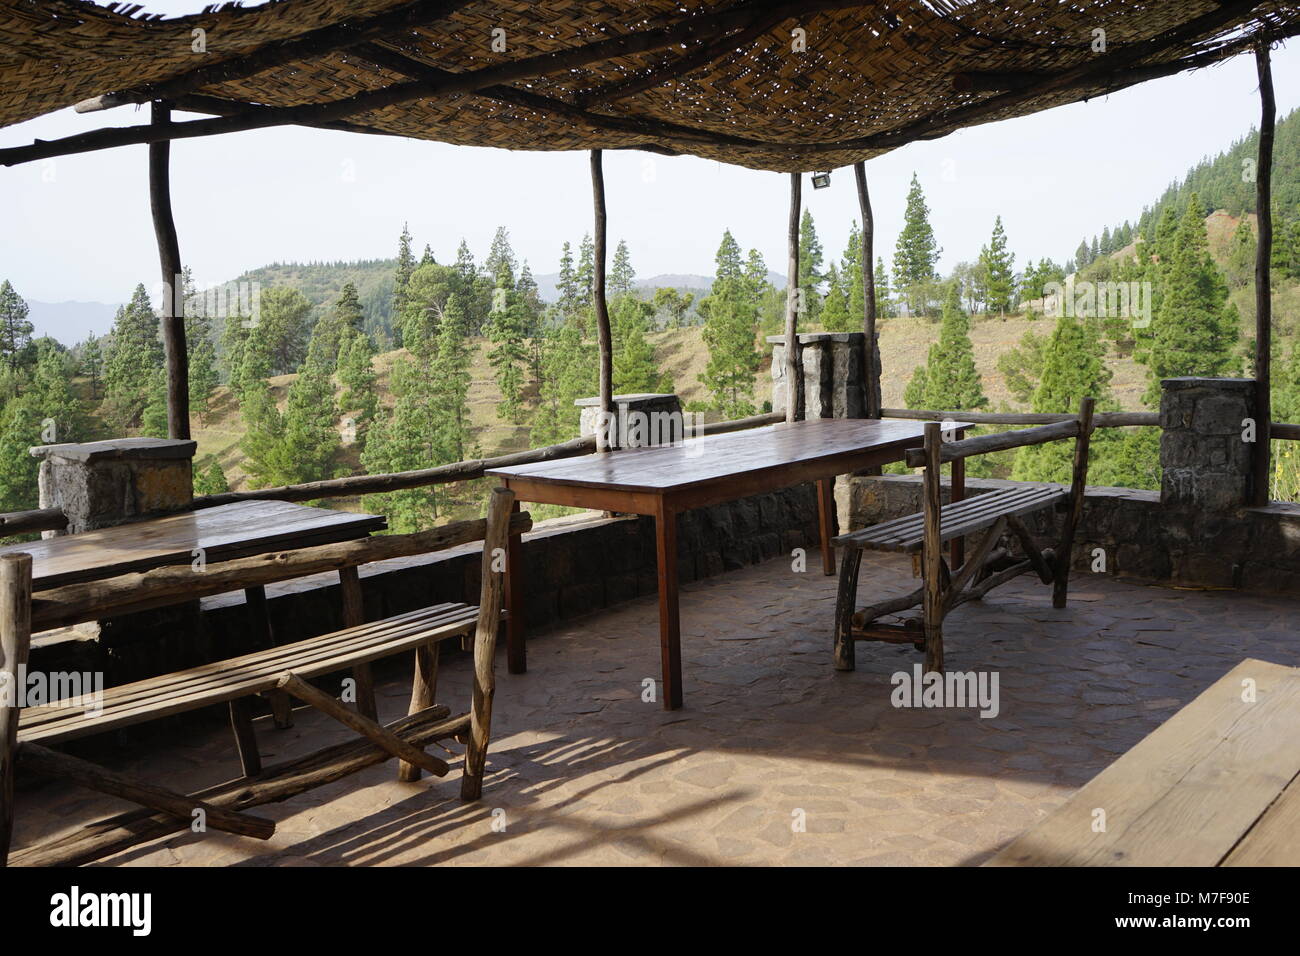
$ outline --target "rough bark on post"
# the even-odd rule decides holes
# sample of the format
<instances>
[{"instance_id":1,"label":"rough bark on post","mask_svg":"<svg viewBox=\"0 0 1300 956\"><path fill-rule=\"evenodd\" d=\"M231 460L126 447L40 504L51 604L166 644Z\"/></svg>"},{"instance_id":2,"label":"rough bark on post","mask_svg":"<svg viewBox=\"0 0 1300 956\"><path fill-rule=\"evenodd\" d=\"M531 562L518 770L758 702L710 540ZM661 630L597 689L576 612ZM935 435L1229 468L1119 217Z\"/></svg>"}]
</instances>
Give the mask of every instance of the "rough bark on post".
<instances>
[{"instance_id":1,"label":"rough bark on post","mask_svg":"<svg viewBox=\"0 0 1300 956\"><path fill-rule=\"evenodd\" d=\"M786 420L792 422L798 420L799 349L797 335L797 316L799 301L799 238L801 195L801 173L790 173L789 250L785 334Z\"/></svg>"},{"instance_id":2,"label":"rough bark on post","mask_svg":"<svg viewBox=\"0 0 1300 956\"><path fill-rule=\"evenodd\" d=\"M861 252L864 300L865 368L866 395L865 400L866 418L880 418L882 405L876 324L877 320L874 267L874 219L863 162L856 162L854 166L862 223L862 247Z\"/></svg>"},{"instance_id":3,"label":"rough bark on post","mask_svg":"<svg viewBox=\"0 0 1300 956\"><path fill-rule=\"evenodd\" d=\"M592 149L590 155L594 216L593 300L596 318L599 352L599 382L600 408L604 413L605 427L598 426L596 433L598 451L609 451L608 426L614 413L612 375L612 341L605 286L606 270L606 212L601 149Z\"/></svg>"},{"instance_id":4,"label":"rough bark on post","mask_svg":"<svg viewBox=\"0 0 1300 956\"><path fill-rule=\"evenodd\" d=\"M1270 270L1273 234L1271 208L1271 180L1275 119L1275 107L1268 41L1260 41L1256 53L1261 109L1256 185L1256 205L1258 231L1255 275L1256 297L1255 375L1256 381L1256 426L1252 480L1251 500L1254 505L1266 505L1269 499L1271 404L1271 279Z\"/></svg>"},{"instance_id":5,"label":"rough bark on post","mask_svg":"<svg viewBox=\"0 0 1300 956\"><path fill-rule=\"evenodd\" d=\"M169 165L170 141L164 140L149 145L149 178L151 211L158 246L163 286L161 317L167 372L168 437L174 439L189 439L188 359L184 322L184 303L181 258L171 204ZM155 100L151 108L151 123L157 126L170 125L170 105Z\"/></svg>"},{"instance_id":6,"label":"rough bark on post","mask_svg":"<svg viewBox=\"0 0 1300 956\"><path fill-rule=\"evenodd\" d=\"M32 556L25 552L0 557L0 672L5 682L0 688L0 867L6 864L12 835L14 806L14 782L19 714L21 676L28 657L31 632L31 593Z\"/></svg>"}]
</instances>

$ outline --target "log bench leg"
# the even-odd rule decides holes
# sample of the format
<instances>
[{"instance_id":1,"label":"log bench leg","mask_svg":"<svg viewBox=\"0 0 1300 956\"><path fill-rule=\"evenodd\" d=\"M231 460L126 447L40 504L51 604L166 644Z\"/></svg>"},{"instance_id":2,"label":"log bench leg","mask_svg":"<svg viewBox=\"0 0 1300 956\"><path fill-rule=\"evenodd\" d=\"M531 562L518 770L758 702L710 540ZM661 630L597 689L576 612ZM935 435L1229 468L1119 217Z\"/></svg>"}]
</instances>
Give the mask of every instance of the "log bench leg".
<instances>
[{"instance_id":1,"label":"log bench leg","mask_svg":"<svg viewBox=\"0 0 1300 956\"><path fill-rule=\"evenodd\" d=\"M292 698L283 691L274 690L265 692L265 697L270 707L273 724L276 729L289 729L293 727L293 705Z\"/></svg>"},{"instance_id":2,"label":"log bench leg","mask_svg":"<svg viewBox=\"0 0 1300 956\"><path fill-rule=\"evenodd\" d=\"M18 676L28 659L31 632L32 556L26 553L15 553L0 558L0 676L5 682L0 688L0 867L6 866L11 840L14 816L14 785L19 713Z\"/></svg>"},{"instance_id":3,"label":"log bench leg","mask_svg":"<svg viewBox=\"0 0 1300 956\"><path fill-rule=\"evenodd\" d=\"M243 774L247 778L260 772L262 765L251 714L250 697L235 698L229 702L230 721Z\"/></svg>"},{"instance_id":4,"label":"log bench leg","mask_svg":"<svg viewBox=\"0 0 1300 956\"><path fill-rule=\"evenodd\" d=\"M408 715L414 715L434 705L438 676L440 645L437 641L416 648L411 700L408 710ZM421 768L413 764L403 761L399 763L398 780L404 782L415 782L421 778Z\"/></svg>"},{"instance_id":5,"label":"log bench leg","mask_svg":"<svg viewBox=\"0 0 1300 956\"><path fill-rule=\"evenodd\" d=\"M835 573L835 555L832 539L835 535L835 523L834 478L821 479L816 482L817 488L820 548L824 575L832 577Z\"/></svg>"},{"instance_id":6,"label":"log bench leg","mask_svg":"<svg viewBox=\"0 0 1300 956\"><path fill-rule=\"evenodd\" d=\"M853 671L855 667L855 644L852 632L852 624L862 553L860 548L849 546L842 557L839 577L834 638L834 668L839 671Z\"/></svg>"}]
</instances>

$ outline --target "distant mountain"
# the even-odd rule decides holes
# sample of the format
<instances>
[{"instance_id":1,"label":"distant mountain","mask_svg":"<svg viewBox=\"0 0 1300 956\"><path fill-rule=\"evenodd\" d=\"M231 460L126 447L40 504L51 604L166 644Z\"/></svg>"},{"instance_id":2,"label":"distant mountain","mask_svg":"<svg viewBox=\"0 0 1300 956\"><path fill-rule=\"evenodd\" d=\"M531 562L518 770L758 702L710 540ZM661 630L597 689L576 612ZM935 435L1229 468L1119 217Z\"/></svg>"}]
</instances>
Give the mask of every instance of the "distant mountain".
<instances>
[{"instance_id":1,"label":"distant mountain","mask_svg":"<svg viewBox=\"0 0 1300 956\"><path fill-rule=\"evenodd\" d=\"M92 301L68 301L56 303L27 300L29 308L29 320L34 324L34 337L49 336L69 347L84 340L92 333L98 336L110 332L119 305Z\"/></svg>"}]
</instances>

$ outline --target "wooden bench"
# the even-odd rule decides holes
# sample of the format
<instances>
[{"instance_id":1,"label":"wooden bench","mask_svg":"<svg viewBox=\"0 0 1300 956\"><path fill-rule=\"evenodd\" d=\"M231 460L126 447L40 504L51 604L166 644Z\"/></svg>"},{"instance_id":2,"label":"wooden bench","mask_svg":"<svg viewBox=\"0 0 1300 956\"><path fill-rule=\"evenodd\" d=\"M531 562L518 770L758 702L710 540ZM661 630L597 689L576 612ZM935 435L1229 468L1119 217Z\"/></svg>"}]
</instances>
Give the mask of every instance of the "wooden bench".
<instances>
[{"instance_id":1,"label":"wooden bench","mask_svg":"<svg viewBox=\"0 0 1300 956\"><path fill-rule=\"evenodd\" d=\"M0 667L14 673L25 660L31 631L299 577L331 569L339 571L345 628L316 637L109 689L103 693L20 710L17 705L0 707L0 863L6 860L12 826L13 779L15 768L63 778L137 803L148 809L100 822L51 846L26 848L12 862L25 865L81 863L190 825L193 813L201 811L210 827L264 839L274 834L273 822L246 814L247 808L287 797L394 756L400 760L399 779L417 781L423 769L441 777L450 770L448 763L422 749L432 742L455 739L466 745L461 794L466 801L480 797L490 730L495 645L500 622L507 537L530 528L529 516L512 512L513 494L504 488L493 491L486 520L460 522L422 533L373 538L263 555L196 568L171 567L44 591L32 599L29 555L7 555L0 564ZM202 794L181 794L123 776L49 748L56 744L222 703L228 705L243 777L231 787ZM480 605L443 603L368 623L362 619L358 564L429 552L478 540L484 541ZM360 746L336 747L263 771L249 704L259 694L269 698L277 726L290 726L293 698L324 712L360 735ZM409 716L386 726L376 721L369 663L404 652L416 653ZM435 702L439 646L449 638L467 642L473 634L474 689L468 710L456 716ZM349 669L353 675L347 704L308 681ZM264 608L251 608L255 627Z\"/></svg>"},{"instance_id":2,"label":"wooden bench","mask_svg":"<svg viewBox=\"0 0 1300 956\"><path fill-rule=\"evenodd\" d=\"M833 542L843 548L835 615L834 663L837 670L850 671L855 667L855 642L869 640L911 644L925 653L925 670L943 671L943 620L954 608L1025 572L1035 571L1044 585L1052 585L1054 607L1065 607L1074 533L1081 514L1087 474L1089 441L1093 426L1093 399L1083 399L1077 419L1044 426L944 443L939 422L926 425L923 448L907 452L907 464L923 468L922 511L839 536ZM1069 488L1033 485L996 491L941 505L941 465L974 455L1071 438L1075 440L1072 482ZM869 549L918 555L923 586L908 594L855 610L862 553ZM1066 511L1057 548L1040 549L1021 518L1046 509ZM943 555L943 543L983 533L960 567L951 568ZM881 623L878 619L919 606L922 614L898 624ZM1020 555L1012 554L1011 536L1019 543Z\"/></svg>"},{"instance_id":3,"label":"wooden bench","mask_svg":"<svg viewBox=\"0 0 1300 956\"><path fill-rule=\"evenodd\" d=\"M1082 788L1064 804L985 863L989 866L1300 866L1300 683L1300 669L1246 658Z\"/></svg>"}]
</instances>

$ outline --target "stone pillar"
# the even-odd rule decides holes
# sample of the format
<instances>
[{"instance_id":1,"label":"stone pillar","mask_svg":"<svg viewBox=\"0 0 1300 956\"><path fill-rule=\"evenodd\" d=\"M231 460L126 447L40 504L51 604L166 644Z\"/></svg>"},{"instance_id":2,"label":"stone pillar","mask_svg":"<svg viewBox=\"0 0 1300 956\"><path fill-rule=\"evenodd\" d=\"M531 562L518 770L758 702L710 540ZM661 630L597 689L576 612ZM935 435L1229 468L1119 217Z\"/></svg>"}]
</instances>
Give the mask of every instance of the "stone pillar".
<instances>
[{"instance_id":1,"label":"stone pillar","mask_svg":"<svg viewBox=\"0 0 1300 956\"><path fill-rule=\"evenodd\" d=\"M1212 513L1229 511L1246 506L1250 499L1253 445L1243 439L1247 419L1254 420L1255 382L1250 379L1180 377L1163 380L1160 414L1161 437L1160 458L1163 474L1160 502L1167 506Z\"/></svg>"},{"instance_id":2,"label":"stone pillar","mask_svg":"<svg viewBox=\"0 0 1300 956\"><path fill-rule=\"evenodd\" d=\"M861 418L866 416L865 332L846 333L808 333L798 335L801 350L800 377L797 388L799 418ZM784 411L786 407L785 358L785 336L779 335L766 338L773 346L772 377L773 382L772 401L774 413Z\"/></svg>"},{"instance_id":3,"label":"stone pillar","mask_svg":"<svg viewBox=\"0 0 1300 956\"><path fill-rule=\"evenodd\" d=\"M61 508L68 517L67 533L78 533L114 525L148 515L172 512L186 507L192 501L192 460L196 447L195 441L146 438L128 438L86 443L37 446L30 453L41 460L39 475L39 500L41 508ZM65 532L45 532L47 537Z\"/></svg>"},{"instance_id":4,"label":"stone pillar","mask_svg":"<svg viewBox=\"0 0 1300 956\"><path fill-rule=\"evenodd\" d=\"M685 439L685 421L680 400L674 393L643 393L613 396L617 417L610 439L610 448L631 448L679 442ZM590 397L575 400L575 405L581 408L580 431L582 436L594 435L600 420L600 397Z\"/></svg>"}]
</instances>

